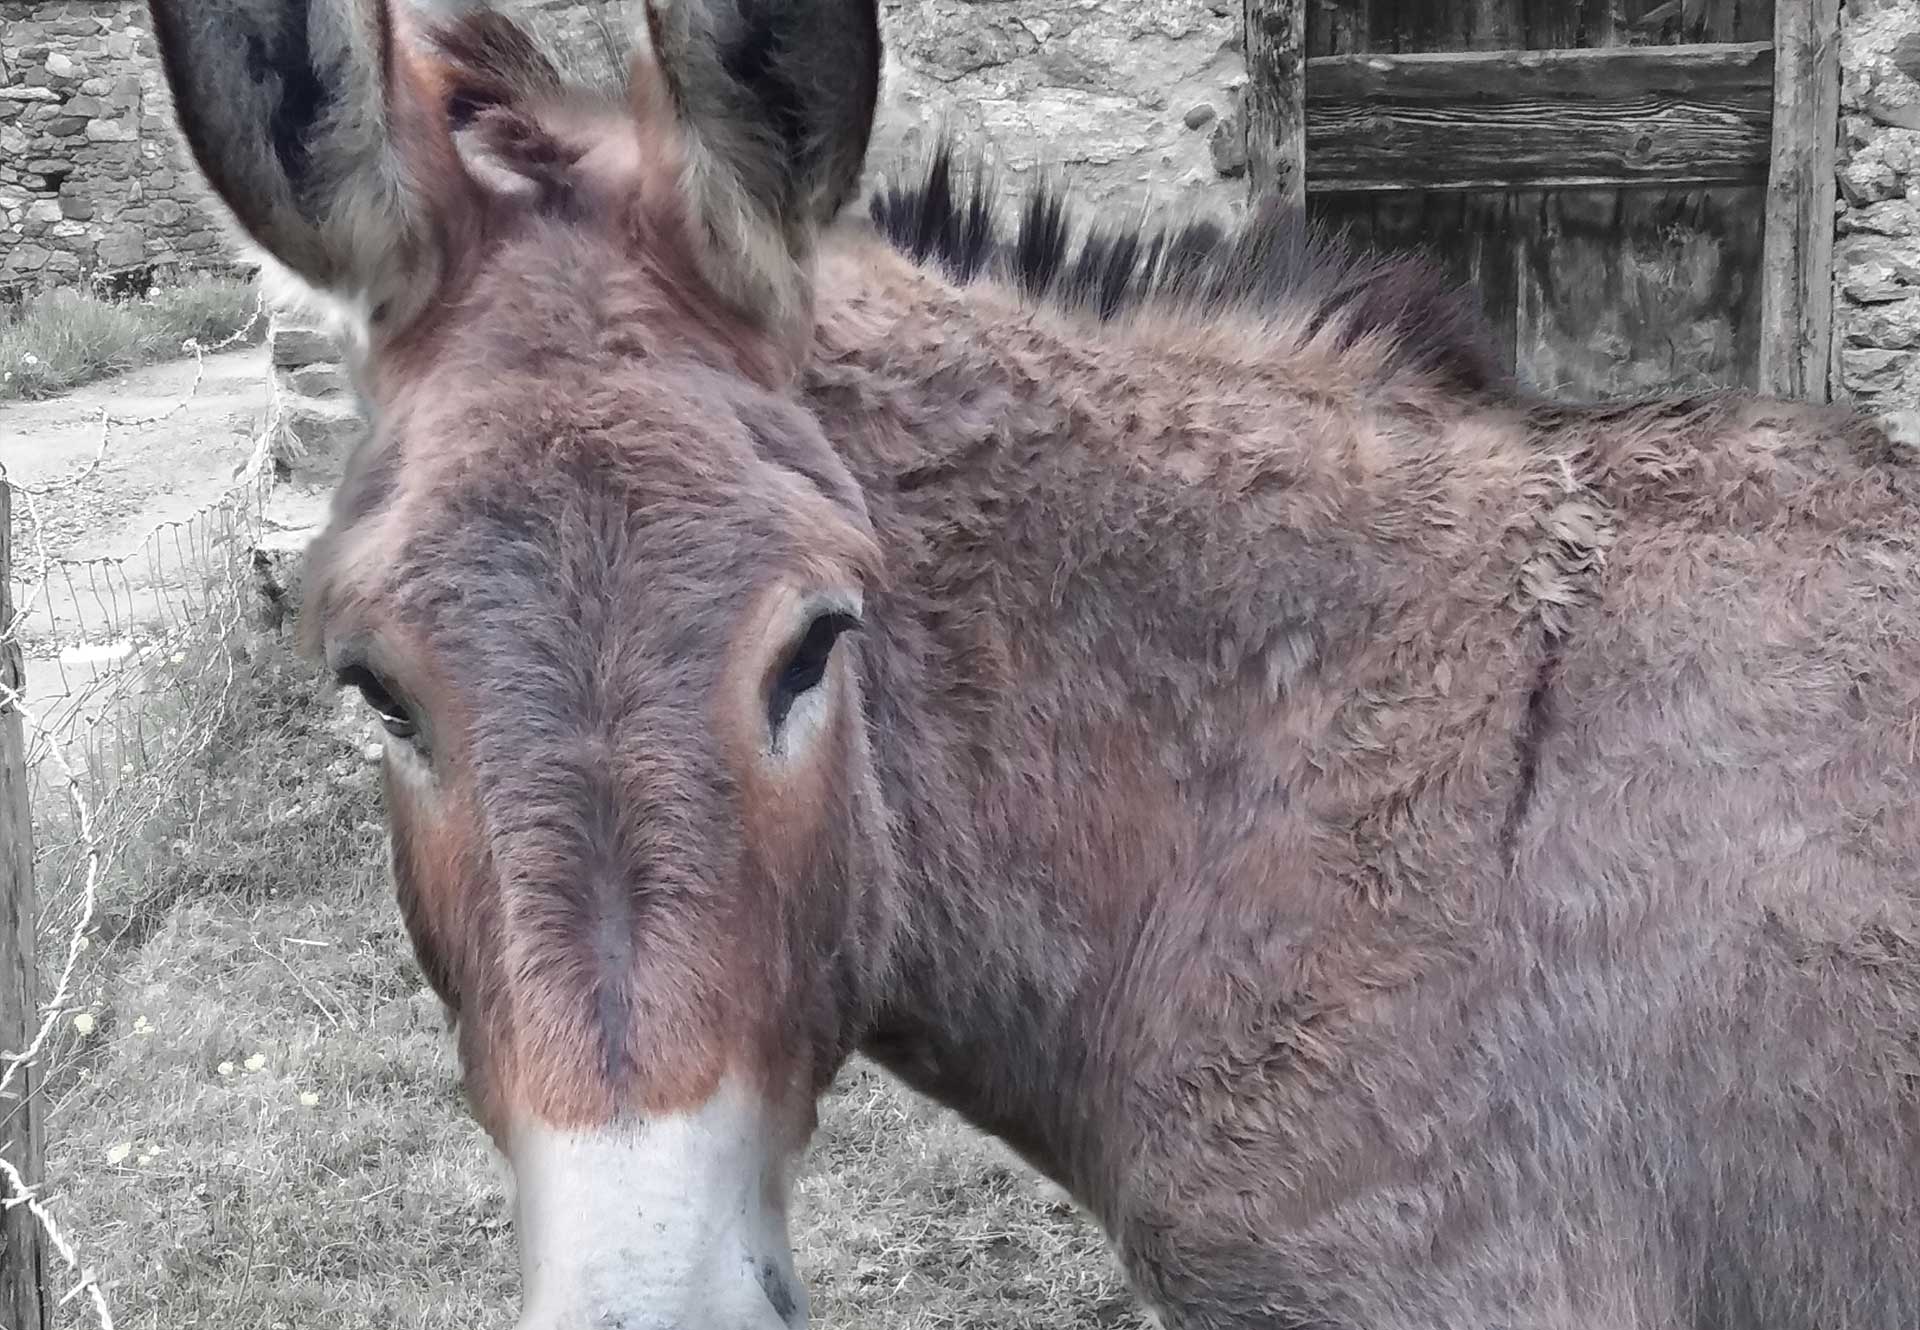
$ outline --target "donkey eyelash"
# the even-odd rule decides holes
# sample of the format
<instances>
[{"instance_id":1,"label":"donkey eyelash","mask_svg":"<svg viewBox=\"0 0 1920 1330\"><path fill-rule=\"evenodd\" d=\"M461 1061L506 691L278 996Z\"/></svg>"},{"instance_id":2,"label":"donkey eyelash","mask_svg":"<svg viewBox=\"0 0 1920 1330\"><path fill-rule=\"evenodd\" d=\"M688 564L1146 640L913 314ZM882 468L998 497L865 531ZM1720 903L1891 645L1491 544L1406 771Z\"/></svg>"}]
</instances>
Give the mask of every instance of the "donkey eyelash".
<instances>
[{"instance_id":1,"label":"donkey eyelash","mask_svg":"<svg viewBox=\"0 0 1920 1330\"><path fill-rule=\"evenodd\" d=\"M418 736L418 727L410 711L381 679L364 665L352 664L336 670L336 678L343 685L356 689L366 703L379 717L383 725L393 737L410 740Z\"/></svg>"},{"instance_id":2,"label":"donkey eyelash","mask_svg":"<svg viewBox=\"0 0 1920 1330\"><path fill-rule=\"evenodd\" d=\"M769 731L778 734L795 702L823 681L834 647L843 636L860 628L858 616L843 611L829 611L813 618L801 638L789 651L772 684L768 700Z\"/></svg>"}]
</instances>

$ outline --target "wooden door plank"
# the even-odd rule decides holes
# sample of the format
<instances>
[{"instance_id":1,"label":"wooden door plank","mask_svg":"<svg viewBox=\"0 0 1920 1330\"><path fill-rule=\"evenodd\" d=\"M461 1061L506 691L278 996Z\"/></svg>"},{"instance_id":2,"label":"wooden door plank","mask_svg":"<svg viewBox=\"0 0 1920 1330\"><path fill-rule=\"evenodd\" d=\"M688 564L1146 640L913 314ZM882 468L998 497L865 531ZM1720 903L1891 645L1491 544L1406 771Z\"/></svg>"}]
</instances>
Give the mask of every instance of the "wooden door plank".
<instances>
[{"instance_id":1,"label":"wooden door plank","mask_svg":"<svg viewBox=\"0 0 1920 1330\"><path fill-rule=\"evenodd\" d=\"M1461 104L1523 99L1600 98L1619 93L1773 93L1775 61L1771 42L1759 42L1542 50L1517 49L1403 54L1370 53L1314 58L1308 62L1310 101L1385 98L1398 102Z\"/></svg>"},{"instance_id":2,"label":"wooden door plank","mask_svg":"<svg viewBox=\"0 0 1920 1330\"><path fill-rule=\"evenodd\" d=\"M1761 391L1779 397L1828 401L1832 326L1832 276L1839 91L1839 0L1778 0L1774 24L1778 53L1770 175L1767 190L1758 384Z\"/></svg>"},{"instance_id":3,"label":"wooden door plank","mask_svg":"<svg viewBox=\"0 0 1920 1330\"><path fill-rule=\"evenodd\" d=\"M1244 0L1245 50L1249 78L1246 96L1246 111L1249 185L1255 197L1272 192L1295 206L1304 206L1306 186L1306 0Z\"/></svg>"},{"instance_id":4,"label":"wooden door plank","mask_svg":"<svg viewBox=\"0 0 1920 1330\"><path fill-rule=\"evenodd\" d=\"M1587 399L1673 388L1745 387L1753 382L1759 327L1759 257L1771 140L1763 129L1767 163L1754 166L1751 185L1704 188L1512 188L1454 192L1322 192L1317 153L1309 156L1310 213L1322 222L1344 226L1383 248L1419 251L1477 287L1503 348L1510 348L1520 378L1560 396ZM1774 0L1690 0L1668 20L1636 26L1667 0L1315 0L1310 19L1311 55L1531 48L1588 48L1584 58L1608 61L1610 49L1634 44L1771 43ZM1320 103L1314 66L1309 64L1309 132ZM1438 160L1459 160L1451 140L1427 153ZM1754 92L1771 118L1771 81ZM1599 62L1595 71L1631 69Z\"/></svg>"},{"instance_id":5,"label":"wooden door plank","mask_svg":"<svg viewBox=\"0 0 1920 1330\"><path fill-rule=\"evenodd\" d=\"M1774 87L1772 46L1764 42L1673 47L1334 56L1307 61L1306 151L1308 188L1317 192L1761 183L1769 172Z\"/></svg>"},{"instance_id":6,"label":"wooden door plank","mask_svg":"<svg viewBox=\"0 0 1920 1330\"><path fill-rule=\"evenodd\" d=\"M1752 387L1759 319L1757 282L1761 231L1752 222L1763 192L1756 188L1691 191L1570 191L1520 196L1515 226L1520 248L1519 306L1516 315L1516 361L1526 382L1552 396L1573 399L1603 399Z\"/></svg>"}]
</instances>

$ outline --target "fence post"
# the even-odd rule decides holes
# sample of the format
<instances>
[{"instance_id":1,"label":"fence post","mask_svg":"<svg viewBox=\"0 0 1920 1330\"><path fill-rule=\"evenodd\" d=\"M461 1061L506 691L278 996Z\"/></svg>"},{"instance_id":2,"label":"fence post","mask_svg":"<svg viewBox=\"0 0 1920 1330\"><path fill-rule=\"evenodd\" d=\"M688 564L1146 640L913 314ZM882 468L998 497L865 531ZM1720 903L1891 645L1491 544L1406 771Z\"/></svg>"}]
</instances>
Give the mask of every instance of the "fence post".
<instances>
[{"instance_id":1,"label":"fence post","mask_svg":"<svg viewBox=\"0 0 1920 1330\"><path fill-rule=\"evenodd\" d=\"M31 826L22 716L0 696L0 1054L23 1050L33 1035L38 1007L35 955L36 910L32 866ZM47 1330L49 1309L44 1296L44 1249L38 1225L24 1206L0 1209L0 1330ZM36 1067L24 1066L0 1102L0 1153L15 1165L30 1187L43 1177L44 1149ZM6 631L12 624L11 582L11 490L0 472L0 679L17 692L24 687L24 668L19 645ZM9 1195L8 1185L0 1180L0 1199Z\"/></svg>"},{"instance_id":2,"label":"fence post","mask_svg":"<svg viewBox=\"0 0 1920 1330\"><path fill-rule=\"evenodd\" d=\"M1822 402L1829 400L1833 304L1834 211L1841 74L1839 49L1841 0L1776 0L1775 33L1776 60L1772 158L1766 208L1758 387L1763 394Z\"/></svg>"},{"instance_id":3,"label":"fence post","mask_svg":"<svg viewBox=\"0 0 1920 1330\"><path fill-rule=\"evenodd\" d=\"M1306 200L1306 0L1244 0L1244 38L1248 80L1245 101L1249 184L1254 198L1273 192L1293 207L1304 208Z\"/></svg>"}]
</instances>

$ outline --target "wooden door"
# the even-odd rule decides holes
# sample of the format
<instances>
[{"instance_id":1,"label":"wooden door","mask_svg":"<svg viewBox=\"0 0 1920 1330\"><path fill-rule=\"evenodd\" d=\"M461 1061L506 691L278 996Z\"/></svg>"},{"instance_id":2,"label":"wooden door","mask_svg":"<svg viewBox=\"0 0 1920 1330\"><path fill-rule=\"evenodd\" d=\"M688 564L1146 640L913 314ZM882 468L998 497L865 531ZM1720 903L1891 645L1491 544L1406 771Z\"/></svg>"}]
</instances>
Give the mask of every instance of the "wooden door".
<instances>
[{"instance_id":1,"label":"wooden door","mask_svg":"<svg viewBox=\"0 0 1920 1330\"><path fill-rule=\"evenodd\" d=\"M1587 399L1730 387L1825 399L1834 149L1838 126L1837 0L1246 0L1250 153L1257 185L1303 194L1310 215L1374 246L1422 252L1480 293L1505 355L1525 381L1557 397Z\"/></svg>"}]
</instances>

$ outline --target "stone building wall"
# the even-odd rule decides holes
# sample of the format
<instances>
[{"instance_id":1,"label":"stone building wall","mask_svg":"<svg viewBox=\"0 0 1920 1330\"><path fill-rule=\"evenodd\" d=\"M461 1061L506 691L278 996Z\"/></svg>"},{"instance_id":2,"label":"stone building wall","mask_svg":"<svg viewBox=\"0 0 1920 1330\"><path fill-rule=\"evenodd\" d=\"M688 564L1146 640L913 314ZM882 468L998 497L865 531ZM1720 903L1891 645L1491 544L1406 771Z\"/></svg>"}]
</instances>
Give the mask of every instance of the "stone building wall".
<instances>
[{"instance_id":1,"label":"stone building wall","mask_svg":"<svg viewBox=\"0 0 1920 1330\"><path fill-rule=\"evenodd\" d=\"M214 266L228 259L224 234L212 219L196 180L182 165L150 36L137 0L56 0L38 3L0 0L0 291L38 288L151 265Z\"/></svg>"},{"instance_id":2,"label":"stone building wall","mask_svg":"<svg viewBox=\"0 0 1920 1330\"><path fill-rule=\"evenodd\" d=\"M1920 0L1848 0L1843 17L1841 209L1837 224L1834 393L1882 417L1901 441L1920 447Z\"/></svg>"},{"instance_id":3,"label":"stone building wall","mask_svg":"<svg viewBox=\"0 0 1920 1330\"><path fill-rule=\"evenodd\" d=\"M1042 172L1066 186L1073 197L1127 211L1158 207L1224 217L1244 205L1245 133L1238 109L1246 72L1239 46L1241 0L1011 0L986 5L968 0L882 0L883 35L888 48L883 101L870 166L879 173L919 158L928 142L945 130L990 153L1002 195L1016 195Z\"/></svg>"},{"instance_id":4,"label":"stone building wall","mask_svg":"<svg viewBox=\"0 0 1920 1330\"><path fill-rule=\"evenodd\" d=\"M933 139L949 132L964 146L988 153L999 191L1010 199L1045 172L1087 203L1135 208L1159 205L1224 216L1244 203L1245 146L1238 106L1246 72L1239 46L1239 0L880 0L886 63L869 168L874 183L920 162ZM605 64L607 43L599 25L610 23L615 34L644 22L640 0L592 5L575 0L507 0L506 4L586 65ZM464 0L436 0L443 10Z\"/></svg>"}]
</instances>

